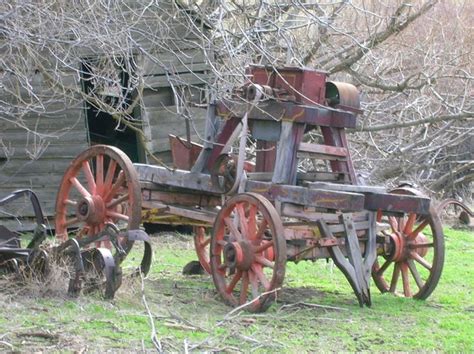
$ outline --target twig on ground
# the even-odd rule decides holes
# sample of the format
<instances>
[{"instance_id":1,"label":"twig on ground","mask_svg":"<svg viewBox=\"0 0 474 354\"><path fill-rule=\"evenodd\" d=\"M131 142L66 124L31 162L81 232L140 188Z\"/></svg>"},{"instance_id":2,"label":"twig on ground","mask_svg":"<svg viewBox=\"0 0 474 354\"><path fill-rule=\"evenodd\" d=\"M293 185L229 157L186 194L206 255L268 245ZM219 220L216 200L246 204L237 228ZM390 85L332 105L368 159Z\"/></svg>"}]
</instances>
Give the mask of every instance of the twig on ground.
<instances>
[{"instance_id":1,"label":"twig on ground","mask_svg":"<svg viewBox=\"0 0 474 354\"><path fill-rule=\"evenodd\" d=\"M315 308L319 308L331 310L342 311L348 311L348 309L337 307L325 305L316 304L310 303L301 302L297 302L295 303L282 305L278 310L279 311L284 310L282 309L300 306L310 307Z\"/></svg>"},{"instance_id":2,"label":"twig on ground","mask_svg":"<svg viewBox=\"0 0 474 354\"><path fill-rule=\"evenodd\" d=\"M13 348L13 345L7 342L2 340L1 342L0 340L0 345L2 345L6 346L10 349L13 350L14 346Z\"/></svg>"},{"instance_id":3,"label":"twig on ground","mask_svg":"<svg viewBox=\"0 0 474 354\"><path fill-rule=\"evenodd\" d=\"M50 333L49 331L45 332L31 332L17 333L16 336L19 337L37 337L45 339L59 340L59 335L54 333Z\"/></svg>"},{"instance_id":4,"label":"twig on ground","mask_svg":"<svg viewBox=\"0 0 474 354\"><path fill-rule=\"evenodd\" d=\"M235 313L249 306L257 301L262 297L270 294L275 293L281 289L282 288L277 288L270 291L266 292L263 293L258 296L250 301L243 304L235 308L225 315L223 319L217 323L217 327L218 326L222 324L226 321L230 319L230 315L231 316Z\"/></svg>"},{"instance_id":5,"label":"twig on ground","mask_svg":"<svg viewBox=\"0 0 474 354\"><path fill-rule=\"evenodd\" d=\"M150 321L151 331L151 338L152 342L159 353L163 353L162 346L160 341L157 336L156 329L154 323L154 317L148 305L145 294L144 275L142 272L140 272L141 284L142 301L144 305L148 315Z\"/></svg>"}]
</instances>

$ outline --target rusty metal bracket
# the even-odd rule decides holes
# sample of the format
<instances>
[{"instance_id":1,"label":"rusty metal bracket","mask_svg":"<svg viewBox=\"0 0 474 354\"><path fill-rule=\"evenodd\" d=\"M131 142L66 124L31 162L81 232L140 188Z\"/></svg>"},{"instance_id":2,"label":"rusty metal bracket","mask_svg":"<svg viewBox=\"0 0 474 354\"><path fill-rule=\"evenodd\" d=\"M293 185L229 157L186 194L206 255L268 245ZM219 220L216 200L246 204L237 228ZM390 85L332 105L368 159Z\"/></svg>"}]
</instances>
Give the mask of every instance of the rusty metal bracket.
<instances>
[{"instance_id":1,"label":"rusty metal bracket","mask_svg":"<svg viewBox=\"0 0 474 354\"><path fill-rule=\"evenodd\" d=\"M141 230L128 230L126 235L130 241L139 241L144 242L144 254L140 266L139 271L145 275L147 275L150 269L152 260L152 256L153 252L152 251L151 240L149 236L145 231Z\"/></svg>"},{"instance_id":2,"label":"rusty metal bracket","mask_svg":"<svg viewBox=\"0 0 474 354\"><path fill-rule=\"evenodd\" d=\"M371 270L376 257L375 217L374 213L369 213L369 227L367 231L367 240L364 253L361 252L359 241L351 214L341 214L339 218L345 229L345 248L347 254L347 258L334 240L336 239L332 233L326 222L322 219L316 223L321 233L325 238L325 242L328 246L328 250L335 264L343 273L349 282L358 300L361 307L365 305L371 306L370 285ZM330 246L333 242L334 246Z\"/></svg>"},{"instance_id":3,"label":"rusty metal bracket","mask_svg":"<svg viewBox=\"0 0 474 354\"><path fill-rule=\"evenodd\" d=\"M122 275L121 268L117 266L112 253L107 248L92 248L81 252L81 254L83 261L85 274L95 272L99 278L104 277L105 281L98 279L97 281L90 284L85 284L85 286L90 286L84 290L90 292L99 289L104 285L104 298L109 299L113 299L116 291L120 286L122 281Z\"/></svg>"},{"instance_id":4,"label":"rusty metal bracket","mask_svg":"<svg viewBox=\"0 0 474 354\"><path fill-rule=\"evenodd\" d=\"M85 270L80 248L80 246L77 240L72 238L57 246L54 250L55 255L56 254L59 259L60 256L63 260L65 256L72 256L73 261L74 265L74 276L70 278L69 282L68 291L69 296L78 296L82 287L82 282Z\"/></svg>"}]
</instances>

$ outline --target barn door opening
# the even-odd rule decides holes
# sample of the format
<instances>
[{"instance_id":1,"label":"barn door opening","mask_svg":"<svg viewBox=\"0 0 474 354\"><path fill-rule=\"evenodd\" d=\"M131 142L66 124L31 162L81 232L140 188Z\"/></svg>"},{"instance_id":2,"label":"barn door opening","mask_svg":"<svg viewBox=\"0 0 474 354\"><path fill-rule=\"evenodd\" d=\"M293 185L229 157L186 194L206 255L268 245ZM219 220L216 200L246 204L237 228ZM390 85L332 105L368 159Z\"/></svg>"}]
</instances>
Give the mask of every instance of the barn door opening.
<instances>
[{"instance_id":1,"label":"barn door opening","mask_svg":"<svg viewBox=\"0 0 474 354\"><path fill-rule=\"evenodd\" d=\"M82 64L82 87L88 98L85 103L87 127L91 145L104 144L115 146L124 151L133 162L144 162L144 150L140 143L136 132L126 125L131 123L135 127L141 127L139 108L136 108L127 115L120 114L129 108L133 100L135 92L132 82L133 66L129 60L105 57L84 60Z\"/></svg>"}]
</instances>

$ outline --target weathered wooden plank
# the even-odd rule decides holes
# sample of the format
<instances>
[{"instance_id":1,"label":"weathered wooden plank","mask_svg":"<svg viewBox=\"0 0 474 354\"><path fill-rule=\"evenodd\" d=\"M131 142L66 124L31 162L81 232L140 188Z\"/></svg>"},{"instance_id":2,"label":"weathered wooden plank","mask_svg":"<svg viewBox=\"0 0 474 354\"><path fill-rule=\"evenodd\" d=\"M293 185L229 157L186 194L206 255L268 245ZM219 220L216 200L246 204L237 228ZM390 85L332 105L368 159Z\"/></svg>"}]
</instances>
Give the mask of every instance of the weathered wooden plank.
<instances>
[{"instance_id":1,"label":"weathered wooden plank","mask_svg":"<svg viewBox=\"0 0 474 354\"><path fill-rule=\"evenodd\" d=\"M156 53L157 58L147 58L144 60L142 69L145 77L151 76L178 75L195 72L205 72L211 69L208 63L205 62L206 59L202 51L197 49L191 49L180 52L172 53Z\"/></svg>"},{"instance_id":2,"label":"weathered wooden plank","mask_svg":"<svg viewBox=\"0 0 474 354\"><path fill-rule=\"evenodd\" d=\"M316 159L333 160L345 161L348 155L348 152L346 148L335 147L327 145L320 144L304 143L300 143L298 150L297 157L301 159L302 158Z\"/></svg>"},{"instance_id":3,"label":"weathered wooden plank","mask_svg":"<svg viewBox=\"0 0 474 354\"><path fill-rule=\"evenodd\" d=\"M282 125L280 137L277 147L274 172L272 179L272 182L278 184L296 184L297 175L296 177L297 168L296 147L299 145L304 133L305 125L303 124L296 124L292 122L284 121L280 124Z\"/></svg>"},{"instance_id":4,"label":"weathered wooden plank","mask_svg":"<svg viewBox=\"0 0 474 354\"><path fill-rule=\"evenodd\" d=\"M307 187L317 189L326 189L330 190L343 191L359 193L386 193L387 191L385 187L375 186L353 185L348 185L332 183L322 182L312 182L306 184Z\"/></svg>"},{"instance_id":5,"label":"weathered wooden plank","mask_svg":"<svg viewBox=\"0 0 474 354\"><path fill-rule=\"evenodd\" d=\"M333 109L329 107L315 106L307 106L301 105L291 102L281 102L271 101L269 102L261 102L254 106L248 113L249 120L253 119L268 120L274 120L291 121L299 123L304 123L314 126L319 126L343 128L354 128L356 123L356 116L349 112ZM217 109L217 115L227 118L231 116L242 117L248 110L248 103L237 103L226 101L218 102Z\"/></svg>"},{"instance_id":6,"label":"weathered wooden plank","mask_svg":"<svg viewBox=\"0 0 474 354\"><path fill-rule=\"evenodd\" d=\"M245 187L245 191L259 193L271 200L283 202L287 202L301 205L333 210L350 211L360 211L364 209L364 195L359 193L343 192L318 189L313 189L297 186L273 184L272 183L248 180Z\"/></svg>"},{"instance_id":7,"label":"weathered wooden plank","mask_svg":"<svg viewBox=\"0 0 474 354\"><path fill-rule=\"evenodd\" d=\"M167 75L153 76L148 76L144 77L144 81L145 87L150 88L155 88L172 86L201 85L209 85L212 81L214 79L212 75L207 73L197 73L187 73L165 76Z\"/></svg>"},{"instance_id":8,"label":"weathered wooden plank","mask_svg":"<svg viewBox=\"0 0 474 354\"><path fill-rule=\"evenodd\" d=\"M397 213L401 212L406 213L414 213L422 215L426 215L429 213L430 203L430 199L426 197L421 197L415 196L384 193L371 193L366 195L365 204L366 209L375 211L380 210L387 212L393 212Z\"/></svg>"},{"instance_id":9,"label":"weathered wooden plank","mask_svg":"<svg viewBox=\"0 0 474 354\"><path fill-rule=\"evenodd\" d=\"M181 188L216 194L221 194L222 192L218 186L214 186L209 175L207 174L197 173L181 170L170 170L160 166L154 166L142 164L134 164L135 167L139 176L140 181L150 182L161 185Z\"/></svg>"},{"instance_id":10,"label":"weathered wooden plank","mask_svg":"<svg viewBox=\"0 0 474 354\"><path fill-rule=\"evenodd\" d=\"M286 202L282 203L281 210L281 216L286 216L292 218L296 218L300 220L304 220L304 225L307 225L308 222L315 222L323 218L328 224L332 224L339 223L339 217L337 213L326 213L319 211L314 207L309 207ZM357 212L353 212L352 215L353 219L357 222L365 221L368 220L368 211L359 211Z\"/></svg>"},{"instance_id":11,"label":"weathered wooden plank","mask_svg":"<svg viewBox=\"0 0 474 354\"><path fill-rule=\"evenodd\" d=\"M145 182L141 182L142 188L142 197L143 201L154 201L159 202L170 205L176 205L198 207L213 207L221 205L221 198L216 196L209 195L205 195L194 193L187 193L183 191L175 192L156 190L147 189L146 190L147 186Z\"/></svg>"},{"instance_id":12,"label":"weathered wooden plank","mask_svg":"<svg viewBox=\"0 0 474 354\"><path fill-rule=\"evenodd\" d=\"M349 179L347 174L340 172L336 173L323 171L310 171L306 172L297 172L297 183L303 183L306 181L316 182L314 181L333 182L348 183Z\"/></svg>"},{"instance_id":13,"label":"weathered wooden plank","mask_svg":"<svg viewBox=\"0 0 474 354\"><path fill-rule=\"evenodd\" d=\"M146 119L149 125L151 140L149 144L149 149L154 152L170 150L168 138L169 134L182 137L186 137L186 126L185 117L175 113L176 106L170 106L172 107L152 108L145 109ZM191 138L193 141L200 142L205 130L205 124L206 110L198 108L190 108L190 112L189 114L192 119L190 123L191 133Z\"/></svg>"},{"instance_id":14,"label":"weathered wooden plank","mask_svg":"<svg viewBox=\"0 0 474 354\"><path fill-rule=\"evenodd\" d=\"M5 176L10 176L10 179L19 174L26 175L32 175L50 173L57 173L62 174L70 163L71 159L67 158L55 157L50 158L45 158L37 160L23 159L12 159L2 165L1 173Z\"/></svg>"}]
</instances>

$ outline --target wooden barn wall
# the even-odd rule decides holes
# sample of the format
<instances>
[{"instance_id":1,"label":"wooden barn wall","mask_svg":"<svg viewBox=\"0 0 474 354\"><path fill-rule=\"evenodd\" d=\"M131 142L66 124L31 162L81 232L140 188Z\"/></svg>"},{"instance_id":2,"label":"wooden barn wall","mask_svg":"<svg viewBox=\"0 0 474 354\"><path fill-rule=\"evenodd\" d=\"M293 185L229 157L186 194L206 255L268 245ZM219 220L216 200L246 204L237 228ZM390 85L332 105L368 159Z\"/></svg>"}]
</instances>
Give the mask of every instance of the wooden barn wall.
<instances>
[{"instance_id":1,"label":"wooden barn wall","mask_svg":"<svg viewBox=\"0 0 474 354\"><path fill-rule=\"evenodd\" d=\"M32 190L38 195L46 216L52 216L54 211L56 195L62 176L72 159L81 151L88 147L88 139L84 116L84 111L82 103L71 106L69 101L56 99L57 95L44 85L40 76L36 75L31 81L33 83L32 90L46 98L44 102L51 102L41 109L37 108L33 111L0 118L0 199L15 190L27 188ZM29 217L34 215L32 208L27 200L20 199L2 210L7 211L13 211L20 216ZM16 98L2 91L0 97L2 104L15 106L17 102ZM14 79L10 77L2 82L7 88L15 84ZM79 84L78 80L65 77L69 84ZM25 101L32 99L19 90L19 94ZM10 225L22 228L16 221ZM9 224L5 219L1 224ZM0 218L6 216L0 214Z\"/></svg>"}]
</instances>

